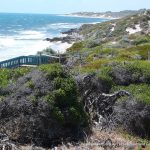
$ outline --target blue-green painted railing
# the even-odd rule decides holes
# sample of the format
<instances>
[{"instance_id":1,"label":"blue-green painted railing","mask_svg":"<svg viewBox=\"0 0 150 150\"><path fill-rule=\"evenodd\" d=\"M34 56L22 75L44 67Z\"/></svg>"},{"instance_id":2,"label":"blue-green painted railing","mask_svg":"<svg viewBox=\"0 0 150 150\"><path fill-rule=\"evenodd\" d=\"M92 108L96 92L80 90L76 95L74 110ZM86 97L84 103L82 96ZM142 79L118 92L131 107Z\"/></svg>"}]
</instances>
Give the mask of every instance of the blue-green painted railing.
<instances>
[{"instance_id":1,"label":"blue-green painted railing","mask_svg":"<svg viewBox=\"0 0 150 150\"><path fill-rule=\"evenodd\" d=\"M30 65L28 66L33 65L47 64L51 62L51 59L57 59L58 61L58 57L54 57L41 55L41 56L34 55L32 56L22 56L11 59L4 61L0 62L0 68L14 68L19 67L25 65Z\"/></svg>"}]
</instances>

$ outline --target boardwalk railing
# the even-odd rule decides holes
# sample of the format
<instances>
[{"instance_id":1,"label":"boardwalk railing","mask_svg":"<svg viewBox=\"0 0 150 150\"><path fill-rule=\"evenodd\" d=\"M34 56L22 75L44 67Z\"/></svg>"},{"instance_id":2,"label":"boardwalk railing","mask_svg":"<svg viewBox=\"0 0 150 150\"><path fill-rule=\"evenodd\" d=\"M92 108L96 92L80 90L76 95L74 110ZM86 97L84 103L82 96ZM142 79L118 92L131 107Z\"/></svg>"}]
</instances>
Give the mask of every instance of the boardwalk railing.
<instances>
[{"instance_id":1,"label":"boardwalk railing","mask_svg":"<svg viewBox=\"0 0 150 150\"><path fill-rule=\"evenodd\" d=\"M22 56L11 59L4 61L0 62L0 68L14 68L22 66L36 66L42 64L46 64L50 63L54 61L57 61L58 62L60 58L56 56L40 55L41 56L35 55L31 55L33 56Z\"/></svg>"}]
</instances>

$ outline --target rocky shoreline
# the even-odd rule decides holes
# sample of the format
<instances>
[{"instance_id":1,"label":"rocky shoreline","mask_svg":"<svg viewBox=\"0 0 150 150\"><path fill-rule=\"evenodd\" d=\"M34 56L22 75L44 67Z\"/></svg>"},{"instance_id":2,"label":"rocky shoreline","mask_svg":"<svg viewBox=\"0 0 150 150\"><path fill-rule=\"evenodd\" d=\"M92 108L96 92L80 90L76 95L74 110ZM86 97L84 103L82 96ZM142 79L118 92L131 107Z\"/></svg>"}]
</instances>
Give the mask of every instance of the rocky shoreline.
<instances>
[{"instance_id":1,"label":"rocky shoreline","mask_svg":"<svg viewBox=\"0 0 150 150\"><path fill-rule=\"evenodd\" d=\"M84 39L82 35L79 34L78 29L71 29L65 32L62 32L63 37L59 37L49 38L44 39L45 41L54 42L60 42L64 43L73 44L75 42L80 41Z\"/></svg>"}]
</instances>

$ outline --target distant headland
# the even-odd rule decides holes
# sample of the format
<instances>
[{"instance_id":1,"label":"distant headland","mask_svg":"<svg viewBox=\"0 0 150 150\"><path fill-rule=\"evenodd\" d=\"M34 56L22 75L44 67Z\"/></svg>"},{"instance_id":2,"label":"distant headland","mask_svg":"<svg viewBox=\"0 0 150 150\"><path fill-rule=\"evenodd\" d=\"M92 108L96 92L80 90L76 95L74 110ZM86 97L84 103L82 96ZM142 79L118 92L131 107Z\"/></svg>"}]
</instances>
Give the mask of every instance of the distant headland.
<instances>
[{"instance_id":1,"label":"distant headland","mask_svg":"<svg viewBox=\"0 0 150 150\"><path fill-rule=\"evenodd\" d=\"M141 12L145 11L147 9L142 9L138 10L126 10L118 12L107 11L105 12L76 12L68 14L65 14L65 16L81 17L86 17L90 18L88 17L95 18L100 18L117 19L125 17L130 15L134 15Z\"/></svg>"}]
</instances>

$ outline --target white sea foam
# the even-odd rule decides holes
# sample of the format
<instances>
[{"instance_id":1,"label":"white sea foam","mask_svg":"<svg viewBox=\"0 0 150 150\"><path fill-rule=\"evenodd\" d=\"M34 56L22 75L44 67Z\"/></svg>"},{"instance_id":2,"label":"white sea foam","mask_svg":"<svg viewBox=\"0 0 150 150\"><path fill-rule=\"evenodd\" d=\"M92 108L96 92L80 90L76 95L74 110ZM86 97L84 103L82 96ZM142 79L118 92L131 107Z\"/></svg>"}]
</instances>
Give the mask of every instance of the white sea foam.
<instances>
[{"instance_id":1,"label":"white sea foam","mask_svg":"<svg viewBox=\"0 0 150 150\"><path fill-rule=\"evenodd\" d=\"M26 55L33 55L37 53L37 51L40 51L50 46L51 45L50 42L42 40L45 38L45 34L39 31L26 30L24 31L17 32L17 34L12 36L4 36L0 37L0 61L7 59L8 59L19 56Z\"/></svg>"},{"instance_id":2,"label":"white sea foam","mask_svg":"<svg viewBox=\"0 0 150 150\"><path fill-rule=\"evenodd\" d=\"M39 31L25 30L27 31L20 31L18 35L17 34L16 39L21 40L29 40L27 39L33 40L37 40L35 39L39 40L37 39L43 39L45 36L45 34Z\"/></svg>"},{"instance_id":3,"label":"white sea foam","mask_svg":"<svg viewBox=\"0 0 150 150\"><path fill-rule=\"evenodd\" d=\"M67 48L71 46L71 44L58 42L52 42L42 40L47 37L45 36L47 35L43 35L45 34L38 31L22 31L21 33L20 31L18 35L17 35L6 37L0 37L0 61L1 61L15 57L27 55L33 55L37 53L37 52L45 49L50 47L56 51L57 52L63 53L65 52ZM59 35L62 36L67 36L65 35Z\"/></svg>"},{"instance_id":4,"label":"white sea foam","mask_svg":"<svg viewBox=\"0 0 150 150\"><path fill-rule=\"evenodd\" d=\"M43 40L47 37L53 38L51 37L55 37L51 35L47 35L45 31L44 33L44 30L39 31L39 28L38 31L34 30L25 30L17 31L15 35L11 36L4 36L0 37L0 61L1 61L15 57L27 55L33 55L37 53L37 52L47 48L50 47L56 51L57 53L59 50L59 53L64 53L68 47L69 48L71 45L72 44L57 42L51 42L45 41ZM54 27L58 30L58 28L70 28L70 23L60 23L56 24L51 24L49 28ZM58 36L63 37L68 35L62 34L55 35L56 36ZM73 25L72 23L72 27L75 27L75 25Z\"/></svg>"},{"instance_id":5,"label":"white sea foam","mask_svg":"<svg viewBox=\"0 0 150 150\"><path fill-rule=\"evenodd\" d=\"M39 51L43 50L49 47L50 47L51 43L50 45L50 42L46 41L39 41L35 43L30 43L32 42L28 41L29 42L29 46L25 47L23 47L25 48L21 50L25 52L23 52L25 56L26 55L31 55L35 54Z\"/></svg>"},{"instance_id":6,"label":"white sea foam","mask_svg":"<svg viewBox=\"0 0 150 150\"><path fill-rule=\"evenodd\" d=\"M14 40L14 41L13 45L10 45L9 48L7 43L11 44L9 43L10 41L8 40L7 42L7 39L4 39L4 41L0 41L1 42L6 42L2 44L3 46L4 47L0 47L0 61L7 59L8 59L19 56L29 55L33 55L37 53L37 52L42 50L45 49L51 45L50 42L41 40L24 40L26 41L22 40L21 41L19 40Z\"/></svg>"},{"instance_id":7,"label":"white sea foam","mask_svg":"<svg viewBox=\"0 0 150 150\"><path fill-rule=\"evenodd\" d=\"M15 40L13 38L9 37L0 37L0 46L1 48L6 46L9 47L14 45L15 44Z\"/></svg>"},{"instance_id":8,"label":"white sea foam","mask_svg":"<svg viewBox=\"0 0 150 150\"><path fill-rule=\"evenodd\" d=\"M54 23L56 24L51 24L47 25L47 28L54 29L64 29L75 28L79 27L84 23Z\"/></svg>"}]
</instances>

